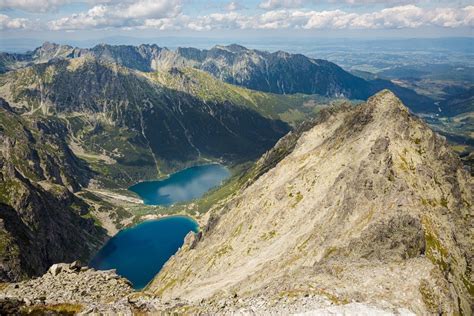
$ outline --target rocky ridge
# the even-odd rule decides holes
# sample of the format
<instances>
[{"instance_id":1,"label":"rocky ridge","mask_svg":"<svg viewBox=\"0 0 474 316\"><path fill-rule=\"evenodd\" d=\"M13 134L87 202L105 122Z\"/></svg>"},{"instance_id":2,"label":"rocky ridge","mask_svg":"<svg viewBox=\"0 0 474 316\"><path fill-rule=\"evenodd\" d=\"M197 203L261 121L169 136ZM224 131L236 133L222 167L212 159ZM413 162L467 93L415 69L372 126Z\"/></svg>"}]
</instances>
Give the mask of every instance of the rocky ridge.
<instances>
[{"instance_id":1,"label":"rocky ridge","mask_svg":"<svg viewBox=\"0 0 474 316\"><path fill-rule=\"evenodd\" d=\"M373 305L352 302L341 306L336 302L321 294L308 291L299 296L289 296L281 295L270 301L267 296L240 297L236 295L215 301L209 301L203 300L196 304L178 298L171 301L164 301L148 292L144 293L133 291L128 280L117 275L114 270L98 271L81 265L76 261L70 264L55 264L41 277L17 283L9 284L0 289L0 312L10 314L58 313L81 314L114 314L129 315L154 313L177 314L191 314L250 315L263 313L268 314L294 314L317 313L331 314L352 313L376 313L382 315L391 315L395 314L414 315L409 311L402 308L392 308L383 304Z\"/></svg>"},{"instance_id":2,"label":"rocky ridge","mask_svg":"<svg viewBox=\"0 0 474 316\"><path fill-rule=\"evenodd\" d=\"M240 297L261 296L271 301L280 296L297 296L308 291L332 298L339 304L358 302L371 305L383 302L391 308L406 308L415 313L459 313L470 314L472 306L472 226L469 221L473 214L472 179L464 169L459 159L449 148L444 139L433 132L419 119L411 115L405 106L389 91L383 91L356 108L336 111L302 134L294 148L271 169L210 216L209 224L197 236L189 235L184 246L165 266L147 290L166 300L178 297L195 304L202 300L218 301L233 295Z\"/></svg>"},{"instance_id":3,"label":"rocky ridge","mask_svg":"<svg viewBox=\"0 0 474 316\"><path fill-rule=\"evenodd\" d=\"M191 67L203 70L223 81L260 91L282 94L292 94L296 93L315 94L330 97L342 97L365 100L372 95L382 89L387 88L393 90L412 110L421 111L433 111L433 101L428 98L419 95L414 91L398 86L387 80L364 80L345 71L337 65L326 60L310 58L301 54L291 54L283 51L269 52L250 49L237 44L226 45L217 45L208 50L201 50L194 48L179 48L174 51L154 45L126 46L127 45L115 46L102 44L90 49L86 54L91 54L100 59L118 62L128 67L144 71L160 71L174 67Z\"/></svg>"},{"instance_id":4,"label":"rocky ridge","mask_svg":"<svg viewBox=\"0 0 474 316\"><path fill-rule=\"evenodd\" d=\"M194 48L180 48L173 50L155 45L142 44L138 46L101 44L89 49L76 48L66 45L61 45L45 42L42 46L23 56L5 54L4 58L0 58L0 70L2 66L2 60L5 60L4 68L15 69L15 63L11 62L18 59L27 60L31 63L44 62L50 60L80 58L87 56L91 56L100 60L119 64L128 68L146 72L162 71L172 68L192 67L206 71L222 81L246 87L255 90L280 94L292 94L296 93L315 94L330 97L342 97L365 100L373 94L384 88L392 89L412 110L432 112L436 111L432 100L413 91L397 85L387 80L365 80L347 72L335 64L326 60L310 58L300 54L295 54L279 51L273 53L251 49L238 45L233 44L228 46L218 45L208 50L202 50Z\"/></svg>"}]
</instances>

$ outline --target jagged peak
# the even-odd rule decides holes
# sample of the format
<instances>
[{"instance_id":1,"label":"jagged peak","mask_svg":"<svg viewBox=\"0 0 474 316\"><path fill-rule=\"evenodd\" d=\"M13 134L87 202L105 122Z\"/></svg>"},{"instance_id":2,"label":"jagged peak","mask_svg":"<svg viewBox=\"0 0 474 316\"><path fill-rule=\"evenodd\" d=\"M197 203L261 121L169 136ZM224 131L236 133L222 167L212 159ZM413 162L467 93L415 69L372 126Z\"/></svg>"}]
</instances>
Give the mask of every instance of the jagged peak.
<instances>
[{"instance_id":1,"label":"jagged peak","mask_svg":"<svg viewBox=\"0 0 474 316\"><path fill-rule=\"evenodd\" d=\"M249 49L241 45L233 43L234 44L227 45L227 48L234 51L246 51Z\"/></svg>"},{"instance_id":2,"label":"jagged peak","mask_svg":"<svg viewBox=\"0 0 474 316\"><path fill-rule=\"evenodd\" d=\"M69 45L64 45L53 42L45 41L42 45L35 49L35 51L40 51L38 50L45 51L50 51L57 50L61 48L72 49L73 47Z\"/></svg>"},{"instance_id":3,"label":"jagged peak","mask_svg":"<svg viewBox=\"0 0 474 316\"><path fill-rule=\"evenodd\" d=\"M43 48L47 49L49 48L61 46L59 44L52 42L46 41L38 48Z\"/></svg>"},{"instance_id":4,"label":"jagged peak","mask_svg":"<svg viewBox=\"0 0 474 316\"><path fill-rule=\"evenodd\" d=\"M281 50L279 50L275 52L275 55L282 58L289 58L287 57L291 56L293 55L289 53Z\"/></svg>"},{"instance_id":5,"label":"jagged peak","mask_svg":"<svg viewBox=\"0 0 474 316\"><path fill-rule=\"evenodd\" d=\"M227 51L235 53L242 52L250 50L249 49L243 46L236 44L232 44L228 45L217 45L212 48L214 49L218 49Z\"/></svg>"},{"instance_id":6,"label":"jagged peak","mask_svg":"<svg viewBox=\"0 0 474 316\"><path fill-rule=\"evenodd\" d=\"M391 116L395 115L399 116L400 112L403 113L408 113L410 112L408 108L402 102L393 92L387 89L383 89L371 97L366 102L368 106L373 107L375 111L382 114L387 116Z\"/></svg>"}]
</instances>

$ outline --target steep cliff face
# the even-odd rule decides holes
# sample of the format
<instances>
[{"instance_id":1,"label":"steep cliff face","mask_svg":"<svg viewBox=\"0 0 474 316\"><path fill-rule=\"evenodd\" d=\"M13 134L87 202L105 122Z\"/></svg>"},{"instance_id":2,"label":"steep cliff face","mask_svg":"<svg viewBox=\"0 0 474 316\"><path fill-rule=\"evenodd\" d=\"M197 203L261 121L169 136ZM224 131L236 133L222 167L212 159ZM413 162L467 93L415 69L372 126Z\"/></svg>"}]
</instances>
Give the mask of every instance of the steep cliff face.
<instances>
[{"instance_id":1,"label":"steep cliff face","mask_svg":"<svg viewBox=\"0 0 474 316\"><path fill-rule=\"evenodd\" d=\"M318 94L328 96L343 96L354 99L366 99L370 93L370 84L366 81L350 74L334 64L325 60L312 59L300 54L290 54L282 51L270 53L247 49L237 45L217 46L207 52L206 57L198 67L210 73L224 81L262 91L286 94L297 93Z\"/></svg>"},{"instance_id":2,"label":"steep cliff face","mask_svg":"<svg viewBox=\"0 0 474 316\"><path fill-rule=\"evenodd\" d=\"M106 239L105 230L95 225L94 220L88 217L89 206L72 193L87 182L90 172L70 150L64 140L65 127L55 121L44 121L39 119L29 123L13 112L7 102L0 98L0 281L18 280L28 276L41 275L53 263L79 259L87 261Z\"/></svg>"},{"instance_id":3,"label":"steep cliff face","mask_svg":"<svg viewBox=\"0 0 474 316\"><path fill-rule=\"evenodd\" d=\"M285 151L282 157L270 152L263 158L251 184L211 215L207 225L197 236L189 235L183 247L165 266L147 290L165 299L178 297L194 302L211 302L230 297L259 297L270 303L285 297L296 298L311 295L325 296L337 304L353 301L382 306L407 308L416 313L471 313L473 289L472 278L472 219L473 212L472 179L445 141L414 116L410 115L406 107L389 91L382 91L357 108L343 108L314 122L314 127L303 130L299 137L277 145ZM267 162L274 165L265 172Z\"/></svg>"}]
</instances>

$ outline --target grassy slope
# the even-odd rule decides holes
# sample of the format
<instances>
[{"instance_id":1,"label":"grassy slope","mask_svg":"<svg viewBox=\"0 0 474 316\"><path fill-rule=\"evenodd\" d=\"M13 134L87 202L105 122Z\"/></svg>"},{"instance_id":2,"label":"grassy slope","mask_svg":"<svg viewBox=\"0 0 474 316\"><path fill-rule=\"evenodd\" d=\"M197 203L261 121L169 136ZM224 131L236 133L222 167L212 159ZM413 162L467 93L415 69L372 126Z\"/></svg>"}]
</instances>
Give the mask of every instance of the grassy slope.
<instances>
[{"instance_id":1,"label":"grassy slope","mask_svg":"<svg viewBox=\"0 0 474 316\"><path fill-rule=\"evenodd\" d=\"M220 103L229 102L235 105L244 106L248 107L258 112L264 116L274 119L279 119L288 123L293 126L306 118L315 114L331 100L329 99L315 95L293 94L289 95L285 95L261 92L222 82L211 75L203 71L191 68L186 68L182 69L173 69L169 71L163 71L143 74L152 80L168 88L189 93L207 102L218 102Z\"/></svg>"}]
</instances>

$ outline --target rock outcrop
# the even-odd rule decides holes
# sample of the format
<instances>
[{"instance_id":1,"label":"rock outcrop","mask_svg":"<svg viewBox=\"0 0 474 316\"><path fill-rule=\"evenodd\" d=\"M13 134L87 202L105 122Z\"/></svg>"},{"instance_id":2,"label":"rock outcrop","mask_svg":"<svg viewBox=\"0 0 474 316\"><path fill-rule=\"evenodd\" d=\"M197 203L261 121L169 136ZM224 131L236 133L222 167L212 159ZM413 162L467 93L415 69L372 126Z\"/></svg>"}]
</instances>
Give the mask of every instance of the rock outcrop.
<instances>
[{"instance_id":1,"label":"rock outcrop","mask_svg":"<svg viewBox=\"0 0 474 316\"><path fill-rule=\"evenodd\" d=\"M147 289L164 300L179 298L198 306L201 302L229 302L228 298L262 297L268 304L283 297L299 298L306 295L323 296L339 305L356 302L384 308L405 308L415 313L471 314L473 289L472 278L473 249L472 222L473 209L472 178L464 169L459 159L449 148L444 139L432 131L419 119L410 114L406 107L390 91L382 91L360 106L339 110L318 121L298 138L295 146L288 142L285 155L267 160L276 165L254 179L250 185L210 216L211 220L199 235L189 235L182 249L171 258ZM262 159L260 170L266 170Z\"/></svg>"},{"instance_id":2,"label":"rock outcrop","mask_svg":"<svg viewBox=\"0 0 474 316\"><path fill-rule=\"evenodd\" d=\"M102 271L98 271L86 267L82 267L76 262L69 264L55 264L41 277L18 283L9 284L0 291L0 313L9 312L26 312L54 310L55 306L62 306L74 308L73 312L90 312L98 306L107 305L112 306L120 300L125 298L134 291L133 290L129 281L117 275L114 270Z\"/></svg>"},{"instance_id":3,"label":"rock outcrop","mask_svg":"<svg viewBox=\"0 0 474 316\"><path fill-rule=\"evenodd\" d=\"M357 313L387 315L395 314L412 315L408 310L401 308L390 308L358 303L339 305L332 300L317 293L305 292L298 296L281 296L270 302L266 296L239 297L235 294L229 297L218 300L203 300L197 303L190 302L177 298L170 301L164 301L150 293L133 292L128 281L116 274L114 270L100 271L80 266L76 261L71 264L54 264L42 277L18 283L10 284L0 289L0 314L55 314L59 313L76 314L118 314L122 315L143 314L219 314L223 315L244 314L293 314L306 312L324 314Z\"/></svg>"}]
</instances>

